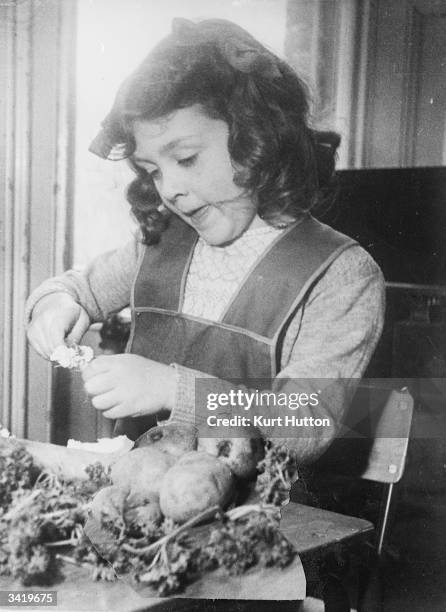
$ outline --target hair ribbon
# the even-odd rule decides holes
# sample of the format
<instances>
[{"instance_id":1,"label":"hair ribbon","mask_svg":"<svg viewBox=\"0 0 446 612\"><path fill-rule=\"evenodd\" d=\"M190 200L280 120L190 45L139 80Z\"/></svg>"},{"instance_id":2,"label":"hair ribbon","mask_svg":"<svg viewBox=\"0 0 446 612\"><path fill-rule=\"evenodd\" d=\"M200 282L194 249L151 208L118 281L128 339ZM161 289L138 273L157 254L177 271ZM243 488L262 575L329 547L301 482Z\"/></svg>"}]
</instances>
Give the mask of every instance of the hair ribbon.
<instances>
[{"instance_id":1,"label":"hair ribbon","mask_svg":"<svg viewBox=\"0 0 446 612\"><path fill-rule=\"evenodd\" d=\"M254 73L266 78L274 79L282 76L274 56L260 45L256 46L256 41L252 38L252 44L246 40L246 32L240 29L240 37L234 31L234 24L229 28L228 23L223 20L213 19L196 23L183 18L175 18L172 22L172 35L178 39L178 43L193 46L197 46L201 44L214 44L226 60L235 70L247 74Z\"/></svg>"}]
</instances>

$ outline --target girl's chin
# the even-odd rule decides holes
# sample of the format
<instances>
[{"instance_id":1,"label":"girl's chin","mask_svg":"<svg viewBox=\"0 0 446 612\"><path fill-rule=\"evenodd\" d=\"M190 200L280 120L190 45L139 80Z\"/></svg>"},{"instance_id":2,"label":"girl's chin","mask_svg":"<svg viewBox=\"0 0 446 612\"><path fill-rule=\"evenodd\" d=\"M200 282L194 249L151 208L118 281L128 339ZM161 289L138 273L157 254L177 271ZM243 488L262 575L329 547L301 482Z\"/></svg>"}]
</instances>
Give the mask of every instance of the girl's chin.
<instances>
[{"instance_id":1,"label":"girl's chin","mask_svg":"<svg viewBox=\"0 0 446 612\"><path fill-rule=\"evenodd\" d=\"M218 209L210 207L205 214L194 220L189 220L190 225L194 228L204 241L213 246L225 246L240 237L243 233L251 224L252 218L248 217L244 218L237 217L233 219Z\"/></svg>"},{"instance_id":2,"label":"girl's chin","mask_svg":"<svg viewBox=\"0 0 446 612\"><path fill-rule=\"evenodd\" d=\"M235 239L231 233L227 233L208 231L210 232L204 231L198 231L201 238L208 244L212 246L224 246L231 242Z\"/></svg>"},{"instance_id":3,"label":"girl's chin","mask_svg":"<svg viewBox=\"0 0 446 612\"><path fill-rule=\"evenodd\" d=\"M226 218L217 210L210 209L202 218L190 223L204 241L213 246L219 246L231 241L234 239L234 229L231 223L228 223Z\"/></svg>"},{"instance_id":4,"label":"girl's chin","mask_svg":"<svg viewBox=\"0 0 446 612\"><path fill-rule=\"evenodd\" d=\"M206 227L194 227L202 239L211 246L223 246L235 240L238 236L235 230L232 226L226 224L220 220L219 224Z\"/></svg>"}]
</instances>

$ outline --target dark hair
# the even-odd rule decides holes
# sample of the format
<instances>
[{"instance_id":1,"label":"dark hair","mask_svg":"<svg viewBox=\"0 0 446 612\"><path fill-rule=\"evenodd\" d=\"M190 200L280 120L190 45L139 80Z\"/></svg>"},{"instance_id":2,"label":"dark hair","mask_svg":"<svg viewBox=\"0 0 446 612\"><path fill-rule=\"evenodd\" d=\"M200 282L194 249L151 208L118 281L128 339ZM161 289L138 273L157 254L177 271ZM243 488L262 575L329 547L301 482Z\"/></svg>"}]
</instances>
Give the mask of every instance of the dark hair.
<instances>
[{"instance_id":1,"label":"dark hair","mask_svg":"<svg viewBox=\"0 0 446 612\"><path fill-rule=\"evenodd\" d=\"M235 166L234 182L248 193L255 193L258 204L258 214L271 225L282 226L294 221L314 208L333 173L335 147L321 149L321 133L314 132L308 125L309 104L306 87L287 63L275 56L243 29L233 23L221 20L207 20L196 24L182 19L174 20L172 33L156 46L136 70L121 86L111 112L104 121L102 131L89 149L113 160L127 157L137 177L128 187L127 197L135 217L142 229L144 242L149 245L157 241L167 222L167 216L158 210L162 202L150 176L133 162L131 157L135 147L132 129L134 120L148 120L167 115L177 109L199 104L210 117L225 120L229 129L228 149Z\"/></svg>"}]
</instances>

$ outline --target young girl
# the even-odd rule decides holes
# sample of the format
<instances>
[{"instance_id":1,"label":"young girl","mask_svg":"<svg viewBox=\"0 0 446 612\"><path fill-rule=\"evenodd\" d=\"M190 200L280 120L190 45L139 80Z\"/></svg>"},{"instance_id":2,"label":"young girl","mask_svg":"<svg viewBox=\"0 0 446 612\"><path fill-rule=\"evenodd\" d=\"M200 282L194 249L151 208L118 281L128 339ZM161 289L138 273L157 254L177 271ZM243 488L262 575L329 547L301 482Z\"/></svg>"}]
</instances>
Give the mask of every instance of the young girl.
<instances>
[{"instance_id":1,"label":"young girl","mask_svg":"<svg viewBox=\"0 0 446 612\"><path fill-rule=\"evenodd\" d=\"M300 405L299 417L329 417L333 426L326 431L316 428L299 435L291 428L286 442L295 449L301 462L314 460L330 444L341 422L355 381L362 376L382 330L384 290L381 272L370 256L352 240L315 220L309 212L322 200L325 179L331 174L335 147L324 146L308 125L308 104L305 88L292 69L237 25L216 19L195 23L175 19L172 33L156 46L138 68L125 81L90 150L106 159L127 159L137 176L128 189L128 199L141 231L126 247L96 258L82 274L71 270L42 284L28 299L29 341L45 359L60 343L79 342L89 325L130 304L133 318L128 353L97 357L82 373L94 407L107 418L118 419L116 430L135 438L159 419L196 423L196 381L206 378L215 392L254 388L251 381L260 381L273 392L320 392L322 386L331 386L331 393L316 406ZM253 403L249 416L265 412ZM266 434L274 437L274 426Z\"/></svg>"}]
</instances>

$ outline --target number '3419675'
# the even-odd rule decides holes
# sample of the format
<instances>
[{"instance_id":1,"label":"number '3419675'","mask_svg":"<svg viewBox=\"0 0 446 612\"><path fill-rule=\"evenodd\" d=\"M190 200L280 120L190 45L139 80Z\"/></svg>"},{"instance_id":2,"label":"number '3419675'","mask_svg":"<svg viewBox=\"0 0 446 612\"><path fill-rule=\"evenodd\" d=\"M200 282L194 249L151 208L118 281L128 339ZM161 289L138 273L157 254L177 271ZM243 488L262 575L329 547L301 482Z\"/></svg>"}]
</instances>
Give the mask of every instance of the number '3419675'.
<instances>
[{"instance_id":1,"label":"number '3419675'","mask_svg":"<svg viewBox=\"0 0 446 612\"><path fill-rule=\"evenodd\" d=\"M15 591L0 591L0 606L57 606L57 591L37 591L17 590Z\"/></svg>"}]
</instances>

